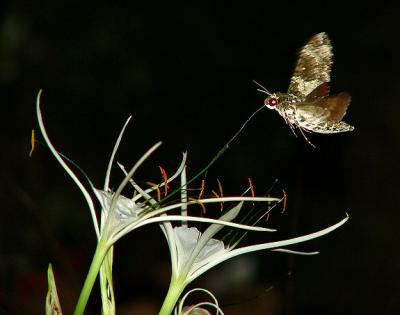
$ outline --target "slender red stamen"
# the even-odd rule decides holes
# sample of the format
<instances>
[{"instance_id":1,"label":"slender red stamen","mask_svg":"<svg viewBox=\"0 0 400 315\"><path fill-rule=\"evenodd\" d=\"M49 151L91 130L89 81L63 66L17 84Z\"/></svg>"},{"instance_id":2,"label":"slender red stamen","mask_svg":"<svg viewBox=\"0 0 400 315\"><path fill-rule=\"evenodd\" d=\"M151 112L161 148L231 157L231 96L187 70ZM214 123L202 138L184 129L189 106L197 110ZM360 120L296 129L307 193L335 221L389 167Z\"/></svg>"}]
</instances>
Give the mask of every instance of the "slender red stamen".
<instances>
[{"instance_id":1,"label":"slender red stamen","mask_svg":"<svg viewBox=\"0 0 400 315\"><path fill-rule=\"evenodd\" d=\"M255 197L255 193L254 186L250 177L248 179L249 184L252 197Z\"/></svg>"},{"instance_id":2,"label":"slender red stamen","mask_svg":"<svg viewBox=\"0 0 400 315\"><path fill-rule=\"evenodd\" d=\"M35 133L33 129L32 128L31 139L31 149L29 153L29 157L31 157L33 152L35 148L35 144L36 142L35 137Z\"/></svg>"},{"instance_id":3,"label":"slender red stamen","mask_svg":"<svg viewBox=\"0 0 400 315\"><path fill-rule=\"evenodd\" d=\"M212 194L217 198L223 197L221 196L223 195L219 195L216 191L212 190ZM220 210L222 213L223 207L223 202L221 202L220 205Z\"/></svg>"},{"instance_id":4,"label":"slender red stamen","mask_svg":"<svg viewBox=\"0 0 400 315\"><path fill-rule=\"evenodd\" d=\"M222 185L219 179L217 179L218 186L221 198L222 197L224 196L223 191Z\"/></svg>"},{"instance_id":5,"label":"slender red stamen","mask_svg":"<svg viewBox=\"0 0 400 315\"><path fill-rule=\"evenodd\" d=\"M254 186L252 182L252 180L249 176L248 180L250 188L251 194L251 195L254 199L255 196L255 193ZM255 205L254 201L253 204L252 202L253 206Z\"/></svg>"},{"instance_id":6,"label":"slender red stamen","mask_svg":"<svg viewBox=\"0 0 400 315\"><path fill-rule=\"evenodd\" d=\"M201 199L203 197L205 190L205 180L202 180L201 185L200 192L198 198L199 199Z\"/></svg>"},{"instance_id":7,"label":"slender red stamen","mask_svg":"<svg viewBox=\"0 0 400 315\"><path fill-rule=\"evenodd\" d=\"M287 196L285 191L283 189L283 208L281 213L283 214L285 212L287 203Z\"/></svg>"},{"instance_id":8,"label":"slender red stamen","mask_svg":"<svg viewBox=\"0 0 400 315\"><path fill-rule=\"evenodd\" d=\"M164 196L166 196L168 192L169 188L168 182L168 178L165 170L162 166L159 166L159 167L162 177L164 184Z\"/></svg>"},{"instance_id":9,"label":"slender red stamen","mask_svg":"<svg viewBox=\"0 0 400 315\"><path fill-rule=\"evenodd\" d=\"M200 205L202 209L201 213L204 215L206 214L206 208L204 204L202 203L200 203Z\"/></svg>"}]
</instances>

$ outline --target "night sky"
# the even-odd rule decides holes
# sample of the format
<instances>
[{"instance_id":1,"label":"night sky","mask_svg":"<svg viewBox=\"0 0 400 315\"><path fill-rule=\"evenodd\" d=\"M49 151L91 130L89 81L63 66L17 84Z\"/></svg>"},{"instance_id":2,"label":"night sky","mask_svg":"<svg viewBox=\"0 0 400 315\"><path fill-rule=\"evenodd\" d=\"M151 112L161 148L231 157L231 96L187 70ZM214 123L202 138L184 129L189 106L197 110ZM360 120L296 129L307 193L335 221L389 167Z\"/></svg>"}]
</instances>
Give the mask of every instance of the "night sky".
<instances>
[{"instance_id":1,"label":"night sky","mask_svg":"<svg viewBox=\"0 0 400 315\"><path fill-rule=\"evenodd\" d=\"M97 187L102 187L109 157L118 134L129 115L133 115L116 160L130 168L151 145L161 140L164 144L140 169L135 177L140 183L161 181L159 164L170 174L178 167L183 150L188 152L188 177L193 176L207 164L253 112L262 106L265 96L257 91L256 80L272 91L286 92L299 48L314 34L325 31L332 41L334 60L331 76L331 94L347 91L353 98L344 120L355 126L354 132L332 135L309 134L309 138L317 147L312 147L300 136L296 138L279 115L266 109L259 112L207 173L207 193L218 189L217 179L222 183L225 195L239 195L247 188L249 176L258 195L262 195L278 180L269 193L281 197L283 189L287 195L287 210L276 209L265 225L280 230L276 236L252 234L243 244L287 238L313 232L338 222L348 213L351 219L344 226L325 237L292 247L299 250L320 251L318 256L296 256L265 251L243 256L220 265L191 284L190 288L205 287L215 294L226 314L400 314L399 198L400 154L400 43L399 2L381 2L374 5L333 2L311 5L306 2L220 3L211 5L139 3L124 1L105 4L68 1L18 1L0 4L0 88L2 115L0 254L0 314L43 314L47 283L46 274L48 263L52 262L64 314L72 313L97 243L88 208L82 195L45 146L39 144L29 158L31 130L35 129L40 142L34 104L39 89L43 89L42 110L48 133L57 149L81 167ZM115 250L115 290L118 314L157 314L169 285L170 263L166 241L158 225L138 229L117 243ZM100 314L97 284L89 302L87 314ZM116 189L123 176L115 167L111 186ZM209 210L218 215L219 206ZM202 301L200 297L193 297L192 303Z\"/></svg>"}]
</instances>

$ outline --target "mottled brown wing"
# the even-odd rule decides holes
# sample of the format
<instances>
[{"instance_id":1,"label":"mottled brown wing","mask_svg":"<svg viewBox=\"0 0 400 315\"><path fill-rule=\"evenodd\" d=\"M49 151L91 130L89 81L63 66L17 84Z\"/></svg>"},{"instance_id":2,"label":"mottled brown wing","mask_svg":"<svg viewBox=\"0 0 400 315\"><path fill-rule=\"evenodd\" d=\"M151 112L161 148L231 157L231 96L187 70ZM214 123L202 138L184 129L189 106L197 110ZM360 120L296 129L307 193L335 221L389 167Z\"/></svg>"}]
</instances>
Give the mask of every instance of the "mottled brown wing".
<instances>
[{"instance_id":1,"label":"mottled brown wing","mask_svg":"<svg viewBox=\"0 0 400 315\"><path fill-rule=\"evenodd\" d=\"M317 102L319 107L326 108L330 113L329 120L332 121L337 122L341 121L346 113L348 107L351 101L351 96L347 93L342 92L338 94L327 97L324 98Z\"/></svg>"},{"instance_id":2,"label":"mottled brown wing","mask_svg":"<svg viewBox=\"0 0 400 315\"><path fill-rule=\"evenodd\" d=\"M346 93L340 93L335 95L324 97L308 102L300 103L296 105L296 110L297 114L305 120L312 121L323 121L340 122L344 116L349 105L351 100L351 96Z\"/></svg>"},{"instance_id":3,"label":"mottled brown wing","mask_svg":"<svg viewBox=\"0 0 400 315\"><path fill-rule=\"evenodd\" d=\"M333 55L330 41L326 33L320 33L313 36L304 47L300 50L294 72L289 85L288 93L293 94L301 98L304 98L308 95L323 83L326 83L330 81L330 73L332 62L332 57Z\"/></svg>"},{"instance_id":4,"label":"mottled brown wing","mask_svg":"<svg viewBox=\"0 0 400 315\"><path fill-rule=\"evenodd\" d=\"M322 98L328 96L330 91L329 84L325 82L321 84L316 88L309 94L306 97L305 102L314 101L314 100Z\"/></svg>"}]
</instances>

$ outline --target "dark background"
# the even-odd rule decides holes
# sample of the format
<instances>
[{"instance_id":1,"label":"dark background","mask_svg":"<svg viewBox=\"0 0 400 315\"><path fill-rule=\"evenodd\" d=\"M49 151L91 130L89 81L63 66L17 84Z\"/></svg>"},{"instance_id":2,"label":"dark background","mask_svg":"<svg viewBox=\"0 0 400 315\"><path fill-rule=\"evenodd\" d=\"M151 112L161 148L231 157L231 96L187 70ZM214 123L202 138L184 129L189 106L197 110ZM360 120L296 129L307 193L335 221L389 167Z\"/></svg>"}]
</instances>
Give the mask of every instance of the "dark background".
<instances>
[{"instance_id":1,"label":"dark background","mask_svg":"<svg viewBox=\"0 0 400 315\"><path fill-rule=\"evenodd\" d=\"M87 207L80 193L44 146L39 146L32 158L28 157L31 129L36 128L35 99L39 89L43 88L42 109L47 129L56 147L82 167L97 186L101 187L112 146L125 119L132 113L133 121L127 131L117 159L129 167L155 142L162 140L164 144L137 174L138 180L159 182L158 164L170 172L178 165L182 151L188 150L188 171L191 176L202 168L237 130L247 117L262 105L264 95L257 92L252 80L256 79L272 91L286 91L297 51L312 35L324 31L330 35L334 49L334 62L330 92L348 91L352 96L352 103L344 120L357 127L353 133L334 135L309 135L317 148L313 149L301 137L295 138L276 112L264 110L257 115L208 174L209 189L216 187L215 177L223 182L225 195L240 194L247 186L247 178L252 177L257 192L263 193L279 178L271 194L280 196L283 188L288 196L287 212L281 216L278 210L267 225L279 228L281 238L312 232L337 222L348 212L351 218L346 225L328 236L293 248L320 251L320 255L311 257L295 256L266 252L248 255L223 264L198 279L191 287L200 286L213 290L227 314L400 314L399 203L399 63L399 3L380 2L373 5L334 2L312 5L306 2L286 3L230 3L201 6L191 4L147 5L127 1L105 4L68 1L14 1L0 6L0 77L2 120L0 251L0 314L42 314L47 287L46 271L49 261L53 264L64 314L71 313L87 271L96 242ZM157 314L168 286L170 267L166 243L157 226L150 226L136 231L119 242L115 250L115 283L118 314ZM91 297L88 314L99 313L96 289ZM249 242L269 241L267 237L253 235ZM113 180L114 188L120 179L116 170Z\"/></svg>"}]
</instances>

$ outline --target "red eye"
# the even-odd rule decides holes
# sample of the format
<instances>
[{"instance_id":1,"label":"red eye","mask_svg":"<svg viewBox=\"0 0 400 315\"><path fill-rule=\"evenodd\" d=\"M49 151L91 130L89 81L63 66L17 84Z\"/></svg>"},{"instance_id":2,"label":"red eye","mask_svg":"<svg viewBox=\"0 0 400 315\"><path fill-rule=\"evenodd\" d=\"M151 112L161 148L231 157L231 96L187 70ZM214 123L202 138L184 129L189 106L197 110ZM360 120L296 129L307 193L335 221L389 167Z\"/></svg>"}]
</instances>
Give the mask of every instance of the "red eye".
<instances>
[{"instance_id":1,"label":"red eye","mask_svg":"<svg viewBox=\"0 0 400 315\"><path fill-rule=\"evenodd\" d=\"M272 97L273 98L269 98L268 103L271 107L272 105L272 107L277 105L278 101L276 98Z\"/></svg>"}]
</instances>

